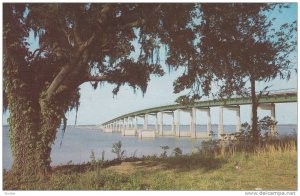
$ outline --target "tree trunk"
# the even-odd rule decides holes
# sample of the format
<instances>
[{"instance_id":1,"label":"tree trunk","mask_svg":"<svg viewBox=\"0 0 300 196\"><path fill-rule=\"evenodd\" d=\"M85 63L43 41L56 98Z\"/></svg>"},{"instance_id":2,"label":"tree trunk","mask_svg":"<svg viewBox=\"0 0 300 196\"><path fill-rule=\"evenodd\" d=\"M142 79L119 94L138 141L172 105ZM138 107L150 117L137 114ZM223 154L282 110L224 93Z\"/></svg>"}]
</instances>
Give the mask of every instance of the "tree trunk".
<instances>
[{"instance_id":1,"label":"tree trunk","mask_svg":"<svg viewBox=\"0 0 300 196\"><path fill-rule=\"evenodd\" d=\"M10 141L13 158L12 175L21 181L26 181L30 178L43 178L51 171L50 165L51 161L50 156L51 152L51 148L56 136L57 128L59 127L62 114L63 114L60 106L57 104L55 108L53 101L51 104L42 100L38 103L34 103L34 101L24 101L25 97L16 97L10 106L10 116L9 120L10 130Z\"/></svg>"},{"instance_id":2,"label":"tree trunk","mask_svg":"<svg viewBox=\"0 0 300 196\"><path fill-rule=\"evenodd\" d=\"M257 143L259 139L259 135L258 128L257 124L258 122L257 112L258 102L257 98L256 93L255 79L252 77L250 78L251 86L251 91L252 109L252 138L254 143Z\"/></svg>"},{"instance_id":3,"label":"tree trunk","mask_svg":"<svg viewBox=\"0 0 300 196\"><path fill-rule=\"evenodd\" d=\"M9 120L10 130L10 141L13 159L12 171L14 176L20 177L23 176L30 177L36 175L37 162L36 161L36 149L37 133L39 129L39 122L36 109L29 103L31 102L22 97L18 97L14 99L13 104L10 104L10 116Z\"/></svg>"},{"instance_id":4,"label":"tree trunk","mask_svg":"<svg viewBox=\"0 0 300 196\"><path fill-rule=\"evenodd\" d=\"M40 128L39 133L40 131L40 137L38 141L37 142L37 157L39 161L38 168L38 173L43 176L48 173L49 173L51 169L50 165L51 161L50 154L51 156L52 144L53 144L56 137L57 129L59 128L61 121L63 113L61 108L59 104L55 105L55 100L50 102L45 99L41 99L40 101L40 105L41 109L40 116L41 120L40 121Z\"/></svg>"}]
</instances>

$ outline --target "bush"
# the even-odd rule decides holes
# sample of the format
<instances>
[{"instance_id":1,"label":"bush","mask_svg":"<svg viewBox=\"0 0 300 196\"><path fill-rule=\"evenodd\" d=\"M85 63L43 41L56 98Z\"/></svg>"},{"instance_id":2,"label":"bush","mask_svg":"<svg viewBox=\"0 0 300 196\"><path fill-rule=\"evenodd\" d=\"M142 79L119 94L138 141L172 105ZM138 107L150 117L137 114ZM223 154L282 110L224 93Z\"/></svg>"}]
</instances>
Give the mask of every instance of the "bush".
<instances>
[{"instance_id":1,"label":"bush","mask_svg":"<svg viewBox=\"0 0 300 196\"><path fill-rule=\"evenodd\" d=\"M169 146L160 146L163 151L162 152L160 156L163 158L166 158L167 156L167 151L169 148Z\"/></svg>"},{"instance_id":2,"label":"bush","mask_svg":"<svg viewBox=\"0 0 300 196\"><path fill-rule=\"evenodd\" d=\"M125 158L124 153L125 155L125 151L123 150L122 149L122 145L121 141L117 141L119 142L113 144L112 149L112 153L115 153L117 155L117 159L121 160Z\"/></svg>"},{"instance_id":3,"label":"bush","mask_svg":"<svg viewBox=\"0 0 300 196\"><path fill-rule=\"evenodd\" d=\"M175 149L174 147L173 153L175 157L181 156L183 154L182 150L178 147L176 147Z\"/></svg>"}]
</instances>

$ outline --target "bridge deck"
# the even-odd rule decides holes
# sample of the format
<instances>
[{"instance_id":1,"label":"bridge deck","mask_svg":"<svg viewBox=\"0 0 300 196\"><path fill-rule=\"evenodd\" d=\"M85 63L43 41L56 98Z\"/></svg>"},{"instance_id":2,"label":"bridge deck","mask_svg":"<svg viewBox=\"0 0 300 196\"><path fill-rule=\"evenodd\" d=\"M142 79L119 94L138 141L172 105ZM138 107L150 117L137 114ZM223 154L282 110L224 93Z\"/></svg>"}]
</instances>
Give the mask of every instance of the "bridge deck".
<instances>
[{"instance_id":1,"label":"bridge deck","mask_svg":"<svg viewBox=\"0 0 300 196\"><path fill-rule=\"evenodd\" d=\"M151 113L155 113L165 111L173 111L179 109L183 109L200 108L211 107L220 106L241 105L247 105L252 103L251 98L247 97L238 97L240 98L221 99L217 99L204 101L196 102L192 104L182 105L184 104L179 104L167 105L158 107L150 108L126 114L123 115L106 122L103 125L111 123L117 120L120 120L124 118L129 117L137 116ZM292 92L288 91L290 92L285 92L269 94L268 96L264 96L259 99L259 103L282 103L297 102L297 92Z\"/></svg>"}]
</instances>

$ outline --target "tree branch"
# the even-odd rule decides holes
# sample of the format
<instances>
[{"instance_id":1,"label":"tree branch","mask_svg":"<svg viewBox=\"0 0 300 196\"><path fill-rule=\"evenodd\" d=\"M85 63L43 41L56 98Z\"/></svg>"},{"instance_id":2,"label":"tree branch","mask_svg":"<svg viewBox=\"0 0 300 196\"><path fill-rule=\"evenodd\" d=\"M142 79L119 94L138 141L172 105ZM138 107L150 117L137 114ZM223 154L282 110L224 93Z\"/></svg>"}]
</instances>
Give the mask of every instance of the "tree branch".
<instances>
[{"instance_id":1,"label":"tree branch","mask_svg":"<svg viewBox=\"0 0 300 196\"><path fill-rule=\"evenodd\" d=\"M106 81L110 78L108 76L96 75L98 76L89 75L86 80L87 81Z\"/></svg>"},{"instance_id":2,"label":"tree branch","mask_svg":"<svg viewBox=\"0 0 300 196\"><path fill-rule=\"evenodd\" d=\"M87 48L89 46L90 46L95 37L95 36L94 32L93 34L89 39L79 46L79 51L81 52Z\"/></svg>"},{"instance_id":3,"label":"tree branch","mask_svg":"<svg viewBox=\"0 0 300 196\"><path fill-rule=\"evenodd\" d=\"M74 22L74 27L72 28L74 36L74 40L76 45L80 45L82 42L82 40L79 33L78 25L78 21L75 15Z\"/></svg>"},{"instance_id":4,"label":"tree branch","mask_svg":"<svg viewBox=\"0 0 300 196\"><path fill-rule=\"evenodd\" d=\"M65 37L67 40L70 46L71 45L73 48L74 46L74 40L73 42L70 38L70 35L66 30L62 29L63 34L64 32Z\"/></svg>"},{"instance_id":5,"label":"tree branch","mask_svg":"<svg viewBox=\"0 0 300 196\"><path fill-rule=\"evenodd\" d=\"M56 91L65 79L67 75L68 75L71 70L71 66L70 64L66 64L56 76L47 90L46 95L47 93L46 98L48 100L50 100L52 96L56 93Z\"/></svg>"},{"instance_id":6,"label":"tree branch","mask_svg":"<svg viewBox=\"0 0 300 196\"><path fill-rule=\"evenodd\" d=\"M99 25L102 26L107 19L108 18L108 14L111 10L112 6L112 4L108 3L109 4L105 4L102 9L100 13L100 16L98 20Z\"/></svg>"},{"instance_id":7,"label":"tree branch","mask_svg":"<svg viewBox=\"0 0 300 196\"><path fill-rule=\"evenodd\" d=\"M131 28L135 27L142 26L145 24L145 20L143 18L142 20L138 19L138 20L128 23L120 27L120 30L123 30L127 28Z\"/></svg>"},{"instance_id":8,"label":"tree branch","mask_svg":"<svg viewBox=\"0 0 300 196\"><path fill-rule=\"evenodd\" d=\"M34 59L32 60L36 60L36 58L38 58L44 50L44 47L40 48L39 48L34 51L28 58L29 60ZM37 56L36 54L37 52Z\"/></svg>"}]
</instances>

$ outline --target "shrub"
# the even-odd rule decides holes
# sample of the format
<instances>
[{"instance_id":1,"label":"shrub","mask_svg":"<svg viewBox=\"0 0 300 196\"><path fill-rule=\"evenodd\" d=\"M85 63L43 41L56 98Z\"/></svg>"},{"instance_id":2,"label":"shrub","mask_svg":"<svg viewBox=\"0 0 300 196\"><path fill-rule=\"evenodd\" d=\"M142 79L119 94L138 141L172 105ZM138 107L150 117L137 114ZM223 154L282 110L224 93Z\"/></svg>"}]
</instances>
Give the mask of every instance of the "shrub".
<instances>
[{"instance_id":1,"label":"shrub","mask_svg":"<svg viewBox=\"0 0 300 196\"><path fill-rule=\"evenodd\" d=\"M117 141L119 142L113 144L112 149L112 153L115 153L117 155L117 159L122 160L125 156L124 157L125 152L126 151L122 150L122 145L121 141Z\"/></svg>"}]
</instances>

